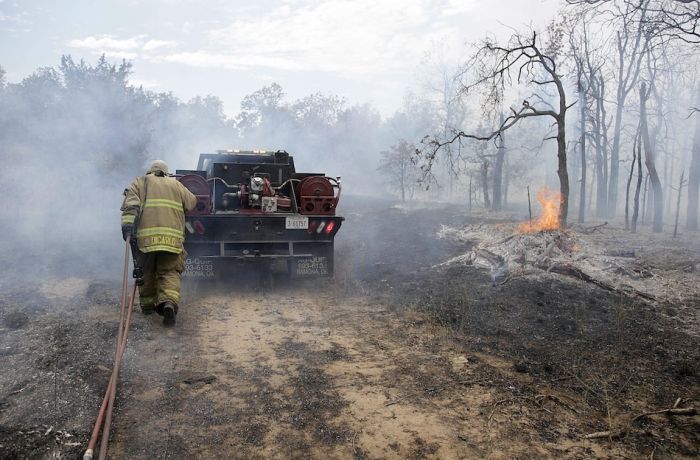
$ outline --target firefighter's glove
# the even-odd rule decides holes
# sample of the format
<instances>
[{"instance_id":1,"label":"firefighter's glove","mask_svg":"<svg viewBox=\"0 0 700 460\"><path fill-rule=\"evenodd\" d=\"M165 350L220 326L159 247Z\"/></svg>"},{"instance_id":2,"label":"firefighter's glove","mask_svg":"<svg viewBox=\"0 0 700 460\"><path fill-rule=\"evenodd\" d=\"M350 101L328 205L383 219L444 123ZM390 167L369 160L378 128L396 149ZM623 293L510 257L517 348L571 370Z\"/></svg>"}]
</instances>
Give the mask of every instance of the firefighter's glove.
<instances>
[{"instance_id":1,"label":"firefighter's glove","mask_svg":"<svg viewBox=\"0 0 700 460\"><path fill-rule=\"evenodd\" d=\"M133 235L134 231L134 227L133 224L123 224L121 227L123 239L126 241L129 236Z\"/></svg>"}]
</instances>

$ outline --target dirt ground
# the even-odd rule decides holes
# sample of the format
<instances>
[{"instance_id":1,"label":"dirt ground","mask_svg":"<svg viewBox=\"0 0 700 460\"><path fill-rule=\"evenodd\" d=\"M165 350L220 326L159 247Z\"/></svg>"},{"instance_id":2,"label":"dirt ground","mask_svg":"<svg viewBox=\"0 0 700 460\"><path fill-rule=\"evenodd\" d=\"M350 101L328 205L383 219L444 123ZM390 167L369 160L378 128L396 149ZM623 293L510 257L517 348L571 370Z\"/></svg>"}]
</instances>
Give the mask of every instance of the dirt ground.
<instances>
[{"instance_id":1,"label":"dirt ground","mask_svg":"<svg viewBox=\"0 0 700 460\"><path fill-rule=\"evenodd\" d=\"M632 421L639 414L674 407L700 406L700 335L686 313L700 305L659 303L611 292L589 283L551 273L532 279L519 277L495 286L488 272L469 265L439 265L469 249L469 243L437 238L442 225L500 224L487 216L469 217L451 206L410 209L351 199L343 212L347 219L336 242L336 280L313 280L261 289L245 280L187 284L177 327L165 330L156 316L135 315L121 378L109 451L109 458L494 458L697 458L700 453L700 416L651 415ZM0 458L80 458L109 377L117 321L118 275L59 274L32 281L8 270L0 282ZM690 261L700 262L700 238L684 240ZM608 430L614 435L588 440L586 434Z\"/></svg>"}]
</instances>

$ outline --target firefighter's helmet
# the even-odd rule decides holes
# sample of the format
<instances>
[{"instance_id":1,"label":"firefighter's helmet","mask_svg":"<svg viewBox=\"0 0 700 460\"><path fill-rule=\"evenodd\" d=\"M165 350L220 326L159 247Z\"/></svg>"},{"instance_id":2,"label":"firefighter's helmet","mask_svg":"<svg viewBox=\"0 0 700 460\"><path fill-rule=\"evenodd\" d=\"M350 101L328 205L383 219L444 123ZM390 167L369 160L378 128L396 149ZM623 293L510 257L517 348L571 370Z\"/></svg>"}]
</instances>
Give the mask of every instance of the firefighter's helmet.
<instances>
[{"instance_id":1,"label":"firefighter's helmet","mask_svg":"<svg viewBox=\"0 0 700 460\"><path fill-rule=\"evenodd\" d=\"M169 170L167 165L164 161L160 160L154 160L147 172L148 175L152 173L158 175L169 175Z\"/></svg>"}]
</instances>

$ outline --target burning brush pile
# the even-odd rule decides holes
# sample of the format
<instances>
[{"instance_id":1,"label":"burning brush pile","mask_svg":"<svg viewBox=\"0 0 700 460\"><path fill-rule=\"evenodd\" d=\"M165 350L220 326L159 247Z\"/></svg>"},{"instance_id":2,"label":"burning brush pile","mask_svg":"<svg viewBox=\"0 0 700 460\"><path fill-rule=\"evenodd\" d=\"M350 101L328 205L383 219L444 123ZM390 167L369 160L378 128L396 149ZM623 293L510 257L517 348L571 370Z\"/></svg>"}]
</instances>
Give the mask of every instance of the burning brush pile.
<instances>
[{"instance_id":1,"label":"burning brush pile","mask_svg":"<svg viewBox=\"0 0 700 460\"><path fill-rule=\"evenodd\" d=\"M539 218L521 223L506 223L500 224L484 223L463 228L441 227L439 237L470 245L470 251L445 262L439 266L448 266L458 264L471 265L486 269L490 272L494 286L504 284L516 277L530 277L565 276L594 284L604 289L652 301L667 301L689 305L699 298L695 283L689 282L698 266L697 262L683 262L671 270L657 266L645 258L650 252L644 239L632 240L630 234L614 228L601 225L575 229L562 229L558 217L560 196L543 189L537 195L542 211Z\"/></svg>"},{"instance_id":2,"label":"burning brush pile","mask_svg":"<svg viewBox=\"0 0 700 460\"><path fill-rule=\"evenodd\" d=\"M446 262L445 265L460 263L473 265L490 270L494 285L503 284L515 276L535 275L542 272L561 271L565 268L567 272L576 272L575 263L581 259L581 245L576 235L561 229L558 210L561 199L559 194L549 192L545 187L536 194L542 210L539 219L526 221L516 226L509 224L481 224L460 229L442 227L438 236L461 242L470 242L473 246L470 252Z\"/></svg>"},{"instance_id":3,"label":"burning brush pile","mask_svg":"<svg viewBox=\"0 0 700 460\"><path fill-rule=\"evenodd\" d=\"M460 229L442 227L439 233L439 237L461 242L468 242L473 244L471 251L447 261L444 265L459 263L473 265L490 270L494 285L505 283L513 277L539 274L543 271L560 271L564 267L568 267L581 260L580 245L577 237L570 232L558 229L526 233L520 232L513 225L505 224L494 225L481 224Z\"/></svg>"}]
</instances>

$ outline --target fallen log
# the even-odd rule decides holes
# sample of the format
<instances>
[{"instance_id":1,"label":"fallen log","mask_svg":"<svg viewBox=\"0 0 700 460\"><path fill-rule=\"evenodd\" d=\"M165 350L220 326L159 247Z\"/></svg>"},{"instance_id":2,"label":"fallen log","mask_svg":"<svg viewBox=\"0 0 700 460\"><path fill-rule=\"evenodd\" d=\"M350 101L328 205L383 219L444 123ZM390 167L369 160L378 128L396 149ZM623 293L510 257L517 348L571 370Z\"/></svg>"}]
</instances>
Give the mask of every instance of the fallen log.
<instances>
[{"instance_id":1,"label":"fallen log","mask_svg":"<svg viewBox=\"0 0 700 460\"><path fill-rule=\"evenodd\" d=\"M535 266L541 269L550 272L579 279L588 282L608 291L633 296L637 296L650 301L658 301L654 296L636 290L632 291L623 290L601 280L596 279L582 271L581 269L569 264L559 264L555 263L550 265L544 265L541 263Z\"/></svg>"},{"instance_id":2,"label":"fallen log","mask_svg":"<svg viewBox=\"0 0 700 460\"><path fill-rule=\"evenodd\" d=\"M609 438L613 439L618 438L624 436L627 432L627 430L621 430L617 431L608 431L594 432L583 437L586 439L590 439Z\"/></svg>"},{"instance_id":3,"label":"fallen log","mask_svg":"<svg viewBox=\"0 0 700 460\"><path fill-rule=\"evenodd\" d=\"M635 249L608 249L604 254L611 257L630 258L636 258L636 253Z\"/></svg>"},{"instance_id":4,"label":"fallen log","mask_svg":"<svg viewBox=\"0 0 700 460\"><path fill-rule=\"evenodd\" d=\"M591 439L608 438L613 439L622 437L629 433L633 429L632 425L636 422L646 417L653 415L682 416L693 416L698 414L697 409L693 407L679 408L674 407L674 408L660 410L643 413L633 417L624 429L595 432L584 436L585 439ZM676 403L674 406L678 404L678 399Z\"/></svg>"},{"instance_id":5,"label":"fallen log","mask_svg":"<svg viewBox=\"0 0 700 460\"><path fill-rule=\"evenodd\" d=\"M589 227L582 227L580 231L583 233L587 234L591 234L595 232L596 231L601 232L601 228L608 225L608 222L606 221L607 222Z\"/></svg>"},{"instance_id":6,"label":"fallen log","mask_svg":"<svg viewBox=\"0 0 700 460\"><path fill-rule=\"evenodd\" d=\"M640 414L633 418L630 422L634 422L643 418L647 417L651 415L661 415L661 414L669 416L692 416L697 415L698 412L696 408L692 407L686 408L674 408L655 411Z\"/></svg>"}]
</instances>

